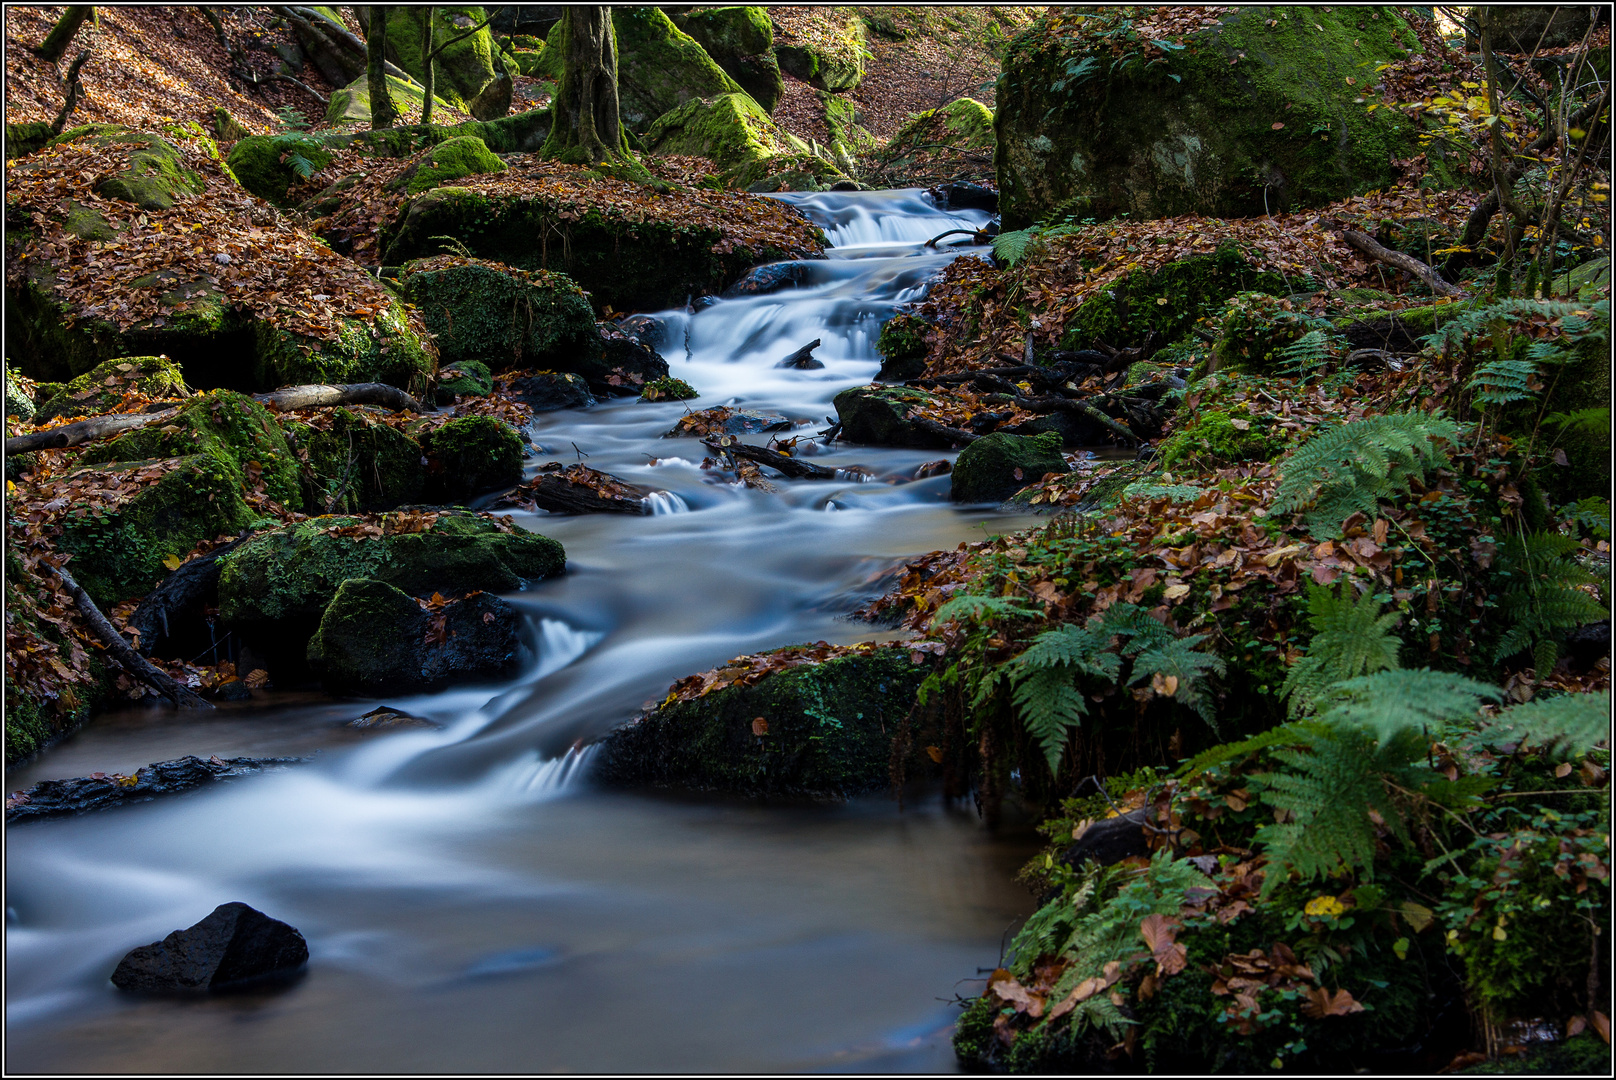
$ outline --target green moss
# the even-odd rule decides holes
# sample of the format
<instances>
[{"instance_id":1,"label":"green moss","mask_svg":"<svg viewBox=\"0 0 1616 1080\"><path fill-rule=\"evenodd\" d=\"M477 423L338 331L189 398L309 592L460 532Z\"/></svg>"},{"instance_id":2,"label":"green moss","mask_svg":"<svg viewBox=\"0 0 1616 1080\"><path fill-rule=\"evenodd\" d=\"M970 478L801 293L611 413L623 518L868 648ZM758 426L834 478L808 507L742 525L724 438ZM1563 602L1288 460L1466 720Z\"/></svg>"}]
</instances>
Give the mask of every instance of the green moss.
<instances>
[{"instance_id":1,"label":"green moss","mask_svg":"<svg viewBox=\"0 0 1616 1080\"><path fill-rule=\"evenodd\" d=\"M995 144L994 113L980 102L968 97L955 100L940 108L921 112L902 126L889 142L889 146L898 147L914 144L950 144L960 149L991 153Z\"/></svg>"},{"instance_id":2,"label":"green moss","mask_svg":"<svg viewBox=\"0 0 1616 1080\"><path fill-rule=\"evenodd\" d=\"M220 617L229 623L259 623L319 616L344 580L371 577L418 596L434 592L515 591L525 582L559 574L566 564L561 544L533 533L502 533L494 521L480 514L442 512L429 531L354 538L332 535L332 530L356 523L353 518L330 517L313 518L254 537L221 560Z\"/></svg>"},{"instance_id":3,"label":"green moss","mask_svg":"<svg viewBox=\"0 0 1616 1080\"><path fill-rule=\"evenodd\" d=\"M31 154L45 147L53 137L50 123L42 121L35 122L7 123L5 127L5 145L7 160L13 160Z\"/></svg>"},{"instance_id":4,"label":"green moss","mask_svg":"<svg viewBox=\"0 0 1616 1080\"><path fill-rule=\"evenodd\" d=\"M368 126L373 118L367 75L362 74L352 82L332 93L324 119L330 125L360 124ZM385 76L395 109L402 113L413 113L419 117L422 110L425 95L423 86L389 74ZM464 104L447 102L435 92L434 96L435 108L442 109L458 108L464 111Z\"/></svg>"},{"instance_id":5,"label":"green moss","mask_svg":"<svg viewBox=\"0 0 1616 1080\"><path fill-rule=\"evenodd\" d=\"M158 211L171 209L175 203L201 194L206 186L198 174L184 167L178 149L165 139L146 132L125 131L95 135L92 140L104 147L129 145L127 164L122 170L101 178L95 184L96 192L104 197L131 202L146 210Z\"/></svg>"},{"instance_id":6,"label":"green moss","mask_svg":"<svg viewBox=\"0 0 1616 1080\"><path fill-rule=\"evenodd\" d=\"M929 349L924 336L930 326L923 320L909 314L898 314L884 323L876 347L884 361L879 377L891 381L901 381L918 377L924 370Z\"/></svg>"},{"instance_id":7,"label":"green moss","mask_svg":"<svg viewBox=\"0 0 1616 1080\"><path fill-rule=\"evenodd\" d=\"M395 300L386 313L364 322L358 319L343 320L336 340L319 339L301 335L266 321L251 324L255 349L252 384L262 388L319 383L382 382L422 394L436 367L435 361L411 328L401 304Z\"/></svg>"},{"instance_id":8,"label":"green moss","mask_svg":"<svg viewBox=\"0 0 1616 1080\"><path fill-rule=\"evenodd\" d=\"M654 153L707 156L722 170L731 170L757 162L764 162L790 151L783 134L758 103L745 93L730 93L709 101L700 99L689 101L657 119L645 134L645 143Z\"/></svg>"},{"instance_id":9,"label":"green moss","mask_svg":"<svg viewBox=\"0 0 1616 1080\"><path fill-rule=\"evenodd\" d=\"M22 688L13 678L14 669L10 663L4 681L4 716L5 764L12 765L30 757L81 727L111 692L111 672L93 652L86 652L87 681L73 684L54 697ZM23 641L62 656L70 656L72 644L58 628L36 617L33 600L45 594L45 586L8 551L5 578L5 604L8 638Z\"/></svg>"},{"instance_id":10,"label":"green moss","mask_svg":"<svg viewBox=\"0 0 1616 1080\"><path fill-rule=\"evenodd\" d=\"M761 7L732 6L695 9L675 17L680 29L697 41L713 59L721 63L728 59L765 53L773 47L773 28L766 9Z\"/></svg>"},{"instance_id":11,"label":"green moss","mask_svg":"<svg viewBox=\"0 0 1616 1080\"><path fill-rule=\"evenodd\" d=\"M187 397L190 393L180 368L165 356L135 356L110 360L73 379L41 404L35 423L42 423L62 417L80 418L107 412L119 404L127 393L137 393L156 400ZM167 454L137 454L127 458L105 460L130 460L141 457L172 456Z\"/></svg>"},{"instance_id":12,"label":"green moss","mask_svg":"<svg viewBox=\"0 0 1616 1080\"><path fill-rule=\"evenodd\" d=\"M382 511L420 501L426 480L420 444L398 429L368 418L364 413L343 408L329 414L329 429L320 431L303 424L287 432L289 444L306 452L313 488L305 493L309 510L326 513Z\"/></svg>"},{"instance_id":13,"label":"green moss","mask_svg":"<svg viewBox=\"0 0 1616 1080\"><path fill-rule=\"evenodd\" d=\"M476 360L462 359L450 367L445 367L439 370L436 391L438 403L443 405L452 404L457 396L486 396L492 392L493 386L492 374L486 364Z\"/></svg>"},{"instance_id":14,"label":"green moss","mask_svg":"<svg viewBox=\"0 0 1616 1080\"><path fill-rule=\"evenodd\" d=\"M712 98L741 91L741 87L734 82L694 39L679 30L662 10L652 7L613 7L612 18L618 47L620 112L622 123L634 132L644 132L658 117L696 98Z\"/></svg>"},{"instance_id":15,"label":"green moss","mask_svg":"<svg viewBox=\"0 0 1616 1080\"><path fill-rule=\"evenodd\" d=\"M427 261L405 264L402 275L405 293L418 309L436 340L442 363L480 362L500 371L520 367L540 367L577 372L587 377L604 374L599 335L587 296L567 275L540 270L523 270L484 260L453 260L446 266Z\"/></svg>"},{"instance_id":16,"label":"green moss","mask_svg":"<svg viewBox=\"0 0 1616 1080\"><path fill-rule=\"evenodd\" d=\"M69 200L65 205L64 226L67 231L82 240L93 241L105 241L115 239L116 232L104 214L94 208Z\"/></svg>"},{"instance_id":17,"label":"green moss","mask_svg":"<svg viewBox=\"0 0 1616 1080\"><path fill-rule=\"evenodd\" d=\"M614 732L605 745L602 777L614 783L749 794L841 798L885 788L889 783L893 733L909 711L926 667L911 663L906 649L878 648L865 653L777 671L752 686L726 688L693 701L667 704L637 723ZM765 720L764 734L756 734L758 718Z\"/></svg>"},{"instance_id":18,"label":"green moss","mask_svg":"<svg viewBox=\"0 0 1616 1080\"><path fill-rule=\"evenodd\" d=\"M641 390L640 399L646 401L671 400L688 400L698 398L700 393L684 380L672 377L665 377L648 382Z\"/></svg>"},{"instance_id":19,"label":"green moss","mask_svg":"<svg viewBox=\"0 0 1616 1080\"><path fill-rule=\"evenodd\" d=\"M1031 437L995 432L970 443L958 456L951 476L951 499L964 502L1003 502L1021 488L1037 482L1047 473L1062 473L1070 471L1061 453L1062 437L1056 432L1047 432Z\"/></svg>"},{"instance_id":20,"label":"green moss","mask_svg":"<svg viewBox=\"0 0 1616 1080\"><path fill-rule=\"evenodd\" d=\"M283 155L291 146L287 136L255 136L242 137L231 149L225 162L239 184L247 191L277 206L286 206L288 191L298 178L291 165L282 160ZM325 168L330 162L330 153L307 139L299 139L299 152L317 169Z\"/></svg>"},{"instance_id":21,"label":"green moss","mask_svg":"<svg viewBox=\"0 0 1616 1080\"><path fill-rule=\"evenodd\" d=\"M343 581L325 610L307 648L307 658L315 667L342 672L343 682L381 689L397 677L402 644L420 638L424 621L422 609L407 593L385 582L362 578Z\"/></svg>"},{"instance_id":22,"label":"green moss","mask_svg":"<svg viewBox=\"0 0 1616 1080\"><path fill-rule=\"evenodd\" d=\"M434 63L435 92L463 110L502 70L493 36L486 26L441 51ZM415 79L421 80L425 74L421 50L426 8L407 6L390 8L387 24L388 57ZM458 37L487 17L482 7L440 6L431 9L434 21L434 49Z\"/></svg>"},{"instance_id":23,"label":"green moss","mask_svg":"<svg viewBox=\"0 0 1616 1080\"><path fill-rule=\"evenodd\" d=\"M781 70L821 90L833 93L845 92L856 88L864 78L866 61L871 55L865 44L863 22L843 9L826 9L826 14L810 40L791 45L778 45L775 51Z\"/></svg>"},{"instance_id":24,"label":"green moss","mask_svg":"<svg viewBox=\"0 0 1616 1080\"><path fill-rule=\"evenodd\" d=\"M1482 1063L1457 1070L1461 1074L1611 1075L1612 1066L1611 1047L1591 1032L1585 1032L1562 1042L1533 1046L1518 1055Z\"/></svg>"},{"instance_id":25,"label":"green moss","mask_svg":"<svg viewBox=\"0 0 1616 1080\"><path fill-rule=\"evenodd\" d=\"M1264 293L1238 293L1228 299L1218 321L1218 337L1212 353L1217 369L1263 373L1272 371L1279 361L1278 352L1317 326L1319 322L1303 311L1295 311L1289 301Z\"/></svg>"},{"instance_id":26,"label":"green moss","mask_svg":"<svg viewBox=\"0 0 1616 1080\"><path fill-rule=\"evenodd\" d=\"M423 436L421 442L427 457L427 496L433 500L464 500L489 490L512 487L521 481L522 473L523 445L520 437L510 425L490 417L464 417L451 421Z\"/></svg>"},{"instance_id":27,"label":"green moss","mask_svg":"<svg viewBox=\"0 0 1616 1080\"><path fill-rule=\"evenodd\" d=\"M201 541L242 531L254 518L242 497L242 476L234 466L213 455L202 453L179 459L157 482L146 485L113 510L63 519L59 548L75 556L72 564L75 577L96 602L104 606L146 594L170 572L163 560L183 558ZM150 462L122 464L83 472L86 480L98 475L126 479Z\"/></svg>"},{"instance_id":28,"label":"green moss","mask_svg":"<svg viewBox=\"0 0 1616 1080\"><path fill-rule=\"evenodd\" d=\"M1243 415L1236 417L1220 409L1193 412L1188 423L1161 444L1159 451L1163 468L1170 470L1188 466L1203 470L1220 468L1246 461L1270 461L1282 454L1287 447L1286 441L1279 433L1269 434L1270 421L1264 417ZM1235 425L1236 419L1248 427L1242 428Z\"/></svg>"},{"instance_id":29,"label":"green moss","mask_svg":"<svg viewBox=\"0 0 1616 1080\"><path fill-rule=\"evenodd\" d=\"M34 417L36 409L33 393L34 383L18 373L6 362L5 367L5 416L27 421Z\"/></svg>"},{"instance_id":30,"label":"green moss","mask_svg":"<svg viewBox=\"0 0 1616 1080\"><path fill-rule=\"evenodd\" d=\"M1042 20L1013 40L996 93L999 183L1005 228L1024 228L1077 195L1088 198L1095 217L1127 212L1137 220L1189 214L1242 217L1325 203L1393 180L1390 162L1415 152L1415 130L1394 108L1368 112L1362 99L1376 63L1399 60L1416 41L1394 8L1340 8L1330 10L1241 8L1189 38L1188 46L1160 63L1145 63L1142 42L1129 36L1121 10L1103 11L1076 24L1068 14L1058 35ZM1086 59L1094 70L1085 78L1075 73Z\"/></svg>"},{"instance_id":31,"label":"green moss","mask_svg":"<svg viewBox=\"0 0 1616 1080\"><path fill-rule=\"evenodd\" d=\"M506 171L506 164L488 150L482 140L473 136L460 136L446 140L433 148L399 180L409 195L417 195L425 191L472 175L496 173Z\"/></svg>"},{"instance_id":32,"label":"green moss","mask_svg":"<svg viewBox=\"0 0 1616 1080\"><path fill-rule=\"evenodd\" d=\"M843 428L842 437L852 442L879 445L919 446L947 445L934 436L919 432L908 421L909 412L936 399L929 392L903 387L870 387L850 388L838 394L833 402Z\"/></svg>"}]
</instances>

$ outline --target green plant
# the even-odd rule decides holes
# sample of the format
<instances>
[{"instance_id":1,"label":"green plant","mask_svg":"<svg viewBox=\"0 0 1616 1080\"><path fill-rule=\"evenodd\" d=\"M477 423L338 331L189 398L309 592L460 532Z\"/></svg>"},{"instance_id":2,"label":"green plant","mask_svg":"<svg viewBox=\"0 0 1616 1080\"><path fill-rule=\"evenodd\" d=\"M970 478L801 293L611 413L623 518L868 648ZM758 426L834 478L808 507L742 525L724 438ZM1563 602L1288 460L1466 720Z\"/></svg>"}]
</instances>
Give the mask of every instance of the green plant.
<instances>
[{"instance_id":1,"label":"green plant","mask_svg":"<svg viewBox=\"0 0 1616 1080\"><path fill-rule=\"evenodd\" d=\"M1316 328L1310 330L1294 341L1278 348L1273 357L1276 361L1275 370L1280 375L1296 378L1305 384L1337 358L1342 338L1328 329Z\"/></svg>"},{"instance_id":2,"label":"green plant","mask_svg":"<svg viewBox=\"0 0 1616 1080\"><path fill-rule=\"evenodd\" d=\"M1400 639L1392 632L1402 617L1397 613L1381 614L1381 604L1369 587L1354 600L1350 579L1343 579L1340 595L1317 585L1309 586L1308 618L1315 632L1305 655L1289 667L1281 695L1288 697L1288 712L1293 717L1314 711L1331 686L1341 681L1382 670L1399 668Z\"/></svg>"},{"instance_id":3,"label":"green plant","mask_svg":"<svg viewBox=\"0 0 1616 1080\"><path fill-rule=\"evenodd\" d=\"M320 166L313 159L317 157L328 157L318 139L308 133L308 122L291 107L282 105L278 111L280 132L273 137L271 144L283 163L289 166L300 180L308 180Z\"/></svg>"},{"instance_id":4,"label":"green plant","mask_svg":"<svg viewBox=\"0 0 1616 1080\"><path fill-rule=\"evenodd\" d=\"M1495 660L1531 647L1537 672L1547 674L1558 657L1558 637L1571 628L1608 618L1608 612L1585 588L1604 585L1604 581L1569 557L1581 549L1580 540L1556 533L1538 532L1507 538L1499 553L1498 567L1511 578L1500 599L1500 609L1512 622L1495 649Z\"/></svg>"},{"instance_id":5,"label":"green plant","mask_svg":"<svg viewBox=\"0 0 1616 1080\"><path fill-rule=\"evenodd\" d=\"M1339 535L1341 521L1357 511L1375 517L1380 499L1402 494L1414 479L1423 480L1429 470L1448 463L1442 444L1457 441L1461 427L1448 419L1417 411L1376 416L1344 424L1301 444L1285 464L1271 512L1278 514L1309 509L1307 521L1317 534Z\"/></svg>"}]
</instances>

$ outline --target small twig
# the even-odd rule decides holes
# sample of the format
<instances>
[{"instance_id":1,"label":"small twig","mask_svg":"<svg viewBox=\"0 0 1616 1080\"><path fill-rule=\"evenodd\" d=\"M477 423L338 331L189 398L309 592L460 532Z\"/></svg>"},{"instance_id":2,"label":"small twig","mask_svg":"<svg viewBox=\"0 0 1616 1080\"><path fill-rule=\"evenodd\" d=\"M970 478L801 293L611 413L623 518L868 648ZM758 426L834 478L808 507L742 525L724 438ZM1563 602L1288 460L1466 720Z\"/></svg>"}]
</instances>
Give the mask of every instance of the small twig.
<instances>
[{"instance_id":1,"label":"small twig","mask_svg":"<svg viewBox=\"0 0 1616 1080\"><path fill-rule=\"evenodd\" d=\"M103 644L114 661L132 676L147 684L181 708L214 708L211 704L198 696L140 656L106 618L88 595L64 567L52 567L54 571L73 598L90 629Z\"/></svg>"}]
</instances>

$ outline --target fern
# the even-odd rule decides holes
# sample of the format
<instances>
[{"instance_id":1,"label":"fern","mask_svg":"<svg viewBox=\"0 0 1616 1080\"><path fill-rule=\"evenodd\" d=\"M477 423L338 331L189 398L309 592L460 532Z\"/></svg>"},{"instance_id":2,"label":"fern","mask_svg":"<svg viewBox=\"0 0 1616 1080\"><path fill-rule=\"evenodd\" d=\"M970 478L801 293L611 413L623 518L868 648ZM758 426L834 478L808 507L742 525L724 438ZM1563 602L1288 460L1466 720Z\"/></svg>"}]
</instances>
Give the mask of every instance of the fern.
<instances>
[{"instance_id":1,"label":"fern","mask_svg":"<svg viewBox=\"0 0 1616 1080\"><path fill-rule=\"evenodd\" d=\"M1538 699L1506 710L1484 728L1484 743L1494 746L1526 742L1543 746L1557 745L1569 754L1580 755L1602 742L1608 742L1611 732L1612 698L1609 689L1596 693L1574 693L1546 699Z\"/></svg>"},{"instance_id":2,"label":"fern","mask_svg":"<svg viewBox=\"0 0 1616 1080\"><path fill-rule=\"evenodd\" d=\"M1040 233L1037 225L1027 229L1001 233L993 239L992 247L994 258L1008 267L1012 267L1023 258Z\"/></svg>"},{"instance_id":3,"label":"fern","mask_svg":"<svg viewBox=\"0 0 1616 1080\"><path fill-rule=\"evenodd\" d=\"M1542 386L1536 382L1539 373L1538 364L1531 360L1500 359L1487 362L1477 368L1467 387L1475 392L1475 400L1482 405L1498 407L1517 401L1534 399Z\"/></svg>"},{"instance_id":4,"label":"fern","mask_svg":"<svg viewBox=\"0 0 1616 1080\"><path fill-rule=\"evenodd\" d=\"M1338 536L1340 523L1354 512L1376 515L1379 500L1402 493L1413 478L1423 479L1429 470L1448 463L1441 444L1456 441L1461 428L1452 421L1417 411L1372 417L1342 425L1313 438L1296 449L1284 466L1272 511L1279 514L1313 507L1307 521L1315 531Z\"/></svg>"},{"instance_id":5,"label":"fern","mask_svg":"<svg viewBox=\"0 0 1616 1080\"><path fill-rule=\"evenodd\" d=\"M1275 352L1276 370L1281 375L1297 378L1305 382L1334 359L1340 338L1327 329L1317 328L1309 331L1296 340L1282 347Z\"/></svg>"},{"instance_id":6,"label":"fern","mask_svg":"<svg viewBox=\"0 0 1616 1080\"><path fill-rule=\"evenodd\" d=\"M1594 434L1607 433L1610 429L1610 409L1606 407L1580 409L1569 413L1556 412L1544 417L1543 424L1556 427L1567 433L1577 433Z\"/></svg>"},{"instance_id":7,"label":"fern","mask_svg":"<svg viewBox=\"0 0 1616 1080\"><path fill-rule=\"evenodd\" d=\"M1292 717L1313 711L1332 686L1344 680L1382 670L1399 668L1400 640L1392 631L1401 618L1396 614L1383 614L1371 588L1353 601L1350 582L1344 580L1340 596L1316 585L1309 587L1309 620L1316 632L1304 656L1289 668L1281 694L1288 699L1288 712Z\"/></svg>"},{"instance_id":8,"label":"fern","mask_svg":"<svg viewBox=\"0 0 1616 1080\"><path fill-rule=\"evenodd\" d=\"M1499 552L1498 569L1510 575L1511 581L1500 597L1500 612L1511 620L1511 625L1495 647L1495 662L1531 646L1534 651L1534 662L1540 674L1546 674L1558 657L1558 637L1569 629L1608 618L1609 612L1584 590L1585 586L1602 585L1604 580L1581 567L1570 556L1581 548L1577 539L1548 531L1509 538Z\"/></svg>"},{"instance_id":9,"label":"fern","mask_svg":"<svg viewBox=\"0 0 1616 1080\"><path fill-rule=\"evenodd\" d=\"M1176 680L1176 685L1170 694L1197 712L1210 727L1217 731L1216 715L1211 697L1205 690L1203 677L1208 670L1224 675L1227 667L1221 658L1213 654L1194 651L1194 646L1204 639L1205 635L1194 635L1181 639L1177 639L1142 650L1135 659L1131 685L1157 675Z\"/></svg>"},{"instance_id":10,"label":"fern","mask_svg":"<svg viewBox=\"0 0 1616 1080\"><path fill-rule=\"evenodd\" d=\"M1413 731L1438 736L1457 723L1473 723L1483 702L1500 700L1503 694L1495 687L1454 674L1421 669L1385 671L1350 679L1336 685L1336 701L1321 714L1320 720L1333 728L1351 727L1375 737L1379 748Z\"/></svg>"}]
</instances>

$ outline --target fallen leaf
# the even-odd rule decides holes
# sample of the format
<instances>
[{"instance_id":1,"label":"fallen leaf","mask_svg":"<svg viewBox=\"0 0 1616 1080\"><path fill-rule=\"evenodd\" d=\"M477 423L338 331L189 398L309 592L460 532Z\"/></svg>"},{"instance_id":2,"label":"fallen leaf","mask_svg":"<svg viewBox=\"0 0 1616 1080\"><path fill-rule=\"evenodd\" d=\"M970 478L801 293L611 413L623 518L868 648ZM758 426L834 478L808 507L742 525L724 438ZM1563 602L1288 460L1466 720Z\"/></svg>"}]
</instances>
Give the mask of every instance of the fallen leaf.
<instances>
[{"instance_id":1,"label":"fallen leaf","mask_svg":"<svg viewBox=\"0 0 1616 1080\"><path fill-rule=\"evenodd\" d=\"M764 736L768 733L769 727L767 719L763 717L756 717L751 724L751 729L754 736L760 737Z\"/></svg>"},{"instance_id":2,"label":"fallen leaf","mask_svg":"<svg viewBox=\"0 0 1616 1080\"><path fill-rule=\"evenodd\" d=\"M1364 1007L1353 998L1349 991L1340 989L1333 992L1323 987L1303 988L1301 992L1304 999L1302 1010L1304 1014L1314 1018L1322 1018L1330 1016L1341 1016L1363 1011Z\"/></svg>"}]
</instances>

